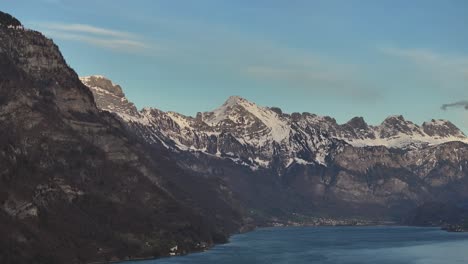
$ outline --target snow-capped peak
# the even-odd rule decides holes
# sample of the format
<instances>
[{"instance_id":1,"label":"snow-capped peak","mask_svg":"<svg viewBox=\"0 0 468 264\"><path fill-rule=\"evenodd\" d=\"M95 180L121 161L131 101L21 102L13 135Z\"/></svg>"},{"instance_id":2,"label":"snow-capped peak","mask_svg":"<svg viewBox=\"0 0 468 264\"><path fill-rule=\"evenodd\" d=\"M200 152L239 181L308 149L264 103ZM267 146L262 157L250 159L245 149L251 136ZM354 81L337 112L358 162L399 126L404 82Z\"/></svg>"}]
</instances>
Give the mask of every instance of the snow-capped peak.
<instances>
[{"instance_id":1,"label":"snow-capped peak","mask_svg":"<svg viewBox=\"0 0 468 264\"><path fill-rule=\"evenodd\" d=\"M245 99L238 96L230 96L223 105L216 109L211 112L207 112L203 114L203 121L210 125L216 125L225 120L230 120L236 123L238 121L236 117L241 117L236 115L241 113L236 113L242 110L246 110L244 106L249 105L254 105L254 104Z\"/></svg>"},{"instance_id":2,"label":"snow-capped peak","mask_svg":"<svg viewBox=\"0 0 468 264\"><path fill-rule=\"evenodd\" d=\"M423 136L424 135L421 130L419 126L410 121L405 120L405 118L401 115L396 115L394 116L390 116L386 118L378 128L380 136L380 138L386 138L393 137L397 136L401 134L411 135L415 135L415 134Z\"/></svg>"},{"instance_id":3,"label":"snow-capped peak","mask_svg":"<svg viewBox=\"0 0 468 264\"><path fill-rule=\"evenodd\" d=\"M230 96L226 101L224 104L227 104L231 105L243 102L247 102L249 101L239 96Z\"/></svg>"},{"instance_id":4,"label":"snow-capped peak","mask_svg":"<svg viewBox=\"0 0 468 264\"><path fill-rule=\"evenodd\" d=\"M422 128L427 135L431 136L446 137L451 136L455 137L464 138L466 137L464 133L457 127L454 124L447 120L437 119L439 120L432 119L431 121L425 122L422 124Z\"/></svg>"},{"instance_id":5,"label":"snow-capped peak","mask_svg":"<svg viewBox=\"0 0 468 264\"><path fill-rule=\"evenodd\" d=\"M222 106L211 112L203 113L203 121L211 126L221 126L225 127L230 126L243 126L243 131L248 131L252 134L260 132L269 136L269 138L279 143L288 138L291 130L287 119L283 117L275 111L267 107L258 106L258 105L238 96L231 96Z\"/></svg>"}]
</instances>

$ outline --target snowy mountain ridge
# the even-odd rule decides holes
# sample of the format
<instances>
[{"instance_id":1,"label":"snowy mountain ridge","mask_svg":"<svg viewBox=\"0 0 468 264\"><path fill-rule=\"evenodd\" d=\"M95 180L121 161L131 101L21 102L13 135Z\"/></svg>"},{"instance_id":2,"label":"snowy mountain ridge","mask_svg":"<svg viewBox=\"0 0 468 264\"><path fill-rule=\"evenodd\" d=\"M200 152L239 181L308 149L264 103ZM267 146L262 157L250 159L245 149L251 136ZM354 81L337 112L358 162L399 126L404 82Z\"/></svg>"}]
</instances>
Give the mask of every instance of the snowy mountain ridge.
<instances>
[{"instance_id":1,"label":"snowy mountain ridge","mask_svg":"<svg viewBox=\"0 0 468 264\"><path fill-rule=\"evenodd\" d=\"M450 122L445 120L432 120L424 123L420 126L399 116L390 116L377 126L369 126L362 117L356 117L344 124L339 124L331 117L305 113L284 114L279 108L259 106L239 96L232 96L220 107L210 112L198 113L196 117L185 116L175 112L166 112L152 108L145 108L138 112L135 106L125 98L121 88L102 76L81 77L82 82L93 92L97 106L101 109L117 115L149 142L161 141L166 147L178 151L202 152L209 155L230 159L237 163L248 166L253 169L269 167L273 162L280 163L282 167L287 167L294 163L301 164L319 164L326 165L326 159L330 152L342 145L349 144L356 147L379 146L390 148L398 148L413 149L455 141L468 143L468 139L463 132Z\"/></svg>"}]
</instances>

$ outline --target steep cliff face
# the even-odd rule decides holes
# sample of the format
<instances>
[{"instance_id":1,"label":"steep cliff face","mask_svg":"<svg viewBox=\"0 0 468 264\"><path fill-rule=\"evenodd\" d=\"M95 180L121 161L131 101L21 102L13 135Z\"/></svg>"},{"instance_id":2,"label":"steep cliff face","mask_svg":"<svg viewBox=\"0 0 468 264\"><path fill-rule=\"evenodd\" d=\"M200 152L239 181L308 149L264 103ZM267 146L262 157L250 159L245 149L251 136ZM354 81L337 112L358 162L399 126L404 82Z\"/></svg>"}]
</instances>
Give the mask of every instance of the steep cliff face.
<instances>
[{"instance_id":1,"label":"steep cliff face","mask_svg":"<svg viewBox=\"0 0 468 264\"><path fill-rule=\"evenodd\" d=\"M179 164L193 171L224 179L232 190L242 198L244 205L271 216L277 214L285 216L299 213L332 215L336 217L351 216L374 217L400 217L419 205L429 201L462 201L466 199L467 177L467 138L456 126L445 120L433 120L420 126L399 116L390 116L377 126L370 126L359 116L340 126L333 118L306 113L285 114L278 108L262 107L237 96L230 97L223 105L211 112L199 113L193 118L173 112L164 112L157 109L146 108L137 113L128 114L125 107L127 99L116 100L117 105L109 104L108 93L99 93L98 84L85 82L95 94L99 107L114 114L124 122L131 133L135 133L144 143L151 145L162 142Z\"/></svg>"},{"instance_id":2,"label":"steep cliff face","mask_svg":"<svg viewBox=\"0 0 468 264\"><path fill-rule=\"evenodd\" d=\"M46 38L39 33L22 27L21 25L6 25L2 23L3 26L0 35L1 42L0 47L1 52L11 60L11 64L24 73L36 81L42 88L37 90L41 95L53 99L62 112L71 114L76 113L84 113L96 111L94 101L92 95L79 81L75 72L68 67L57 47L51 40Z\"/></svg>"},{"instance_id":3,"label":"steep cliff face","mask_svg":"<svg viewBox=\"0 0 468 264\"><path fill-rule=\"evenodd\" d=\"M241 225L242 216L232 195L221 180L207 179L191 174L177 166L163 147L148 149L137 142L124 128L124 124L113 116L96 108L92 92L79 80L75 72L67 66L57 47L40 33L23 28L19 21L0 11L0 182L0 263L83 263L93 261L169 255L171 248L178 245L176 254L204 248L215 242L221 242Z\"/></svg>"}]
</instances>

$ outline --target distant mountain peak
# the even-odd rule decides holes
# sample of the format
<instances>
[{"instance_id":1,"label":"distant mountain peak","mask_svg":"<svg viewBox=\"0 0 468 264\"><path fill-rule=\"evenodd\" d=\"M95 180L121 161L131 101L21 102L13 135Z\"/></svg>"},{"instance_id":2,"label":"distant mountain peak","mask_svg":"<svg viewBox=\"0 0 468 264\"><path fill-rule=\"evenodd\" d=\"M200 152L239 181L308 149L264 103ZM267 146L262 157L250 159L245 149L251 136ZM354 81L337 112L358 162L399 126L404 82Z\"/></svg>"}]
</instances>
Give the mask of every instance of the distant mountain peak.
<instances>
[{"instance_id":1,"label":"distant mountain peak","mask_svg":"<svg viewBox=\"0 0 468 264\"><path fill-rule=\"evenodd\" d=\"M258 110L260 107L239 96L230 96L221 106L210 112L203 113L203 121L211 125L216 125L221 122L229 120L235 123L243 122L246 121L241 118L248 114L252 110Z\"/></svg>"},{"instance_id":2,"label":"distant mountain peak","mask_svg":"<svg viewBox=\"0 0 468 264\"><path fill-rule=\"evenodd\" d=\"M406 122L406 120L403 115L392 115L388 116L388 117L384 119L383 123L395 122L397 121L402 122Z\"/></svg>"},{"instance_id":3,"label":"distant mountain peak","mask_svg":"<svg viewBox=\"0 0 468 264\"><path fill-rule=\"evenodd\" d=\"M455 137L464 138L465 134L457 127L454 124L447 120L439 119L432 119L431 121L425 122L422 124L422 128L427 135L432 136L447 137L451 136Z\"/></svg>"},{"instance_id":4,"label":"distant mountain peak","mask_svg":"<svg viewBox=\"0 0 468 264\"><path fill-rule=\"evenodd\" d=\"M432 119L429 121L425 121L423 124L423 126L430 125L447 125L451 124L453 125L450 121L443 119Z\"/></svg>"},{"instance_id":5,"label":"distant mountain peak","mask_svg":"<svg viewBox=\"0 0 468 264\"><path fill-rule=\"evenodd\" d=\"M125 95L123 92L122 88L118 85L115 84L109 79L104 76L100 75L94 75L90 76L80 77L80 79L85 85L89 86L98 87L117 96L124 97Z\"/></svg>"},{"instance_id":6,"label":"distant mountain peak","mask_svg":"<svg viewBox=\"0 0 468 264\"><path fill-rule=\"evenodd\" d=\"M363 117L353 117L353 118L349 120L346 124L353 128L358 129L368 129L368 125L365 121Z\"/></svg>"},{"instance_id":7,"label":"distant mountain peak","mask_svg":"<svg viewBox=\"0 0 468 264\"><path fill-rule=\"evenodd\" d=\"M122 118L127 119L131 118L132 119L137 118L139 114L137 109L133 103L128 101L120 85L115 84L109 79L101 75L91 75L93 76L80 77L81 82L87 86L91 91L95 99L97 105L100 109L115 113L121 116Z\"/></svg>"},{"instance_id":8,"label":"distant mountain peak","mask_svg":"<svg viewBox=\"0 0 468 264\"><path fill-rule=\"evenodd\" d=\"M211 126L220 126L224 129L233 130L244 133L248 131L252 136L255 134L264 134L265 139L264 143L272 140L277 142L281 142L289 136L290 128L288 121L281 117L281 114L276 110L267 107L263 107L238 96L231 96L223 105L211 112L207 112L203 113L203 121Z\"/></svg>"},{"instance_id":9,"label":"distant mountain peak","mask_svg":"<svg viewBox=\"0 0 468 264\"><path fill-rule=\"evenodd\" d=\"M402 115L394 115L386 118L379 127L380 129L380 138L386 138L395 137L401 135L413 135L418 134L416 135L424 136L419 126L410 121L406 120Z\"/></svg>"},{"instance_id":10,"label":"distant mountain peak","mask_svg":"<svg viewBox=\"0 0 468 264\"><path fill-rule=\"evenodd\" d=\"M247 102L249 101L239 96L231 96L225 101L224 105L230 105L237 104L245 102Z\"/></svg>"}]
</instances>

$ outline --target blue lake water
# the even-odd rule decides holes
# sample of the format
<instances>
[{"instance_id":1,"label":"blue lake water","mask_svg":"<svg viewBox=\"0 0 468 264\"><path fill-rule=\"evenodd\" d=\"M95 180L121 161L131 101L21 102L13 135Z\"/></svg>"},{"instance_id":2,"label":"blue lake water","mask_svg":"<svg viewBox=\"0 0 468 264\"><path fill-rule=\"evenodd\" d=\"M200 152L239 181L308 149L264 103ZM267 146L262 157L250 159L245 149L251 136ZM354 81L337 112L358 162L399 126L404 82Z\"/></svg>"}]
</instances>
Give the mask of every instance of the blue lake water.
<instances>
[{"instance_id":1,"label":"blue lake water","mask_svg":"<svg viewBox=\"0 0 468 264\"><path fill-rule=\"evenodd\" d=\"M292 263L297 264L372 264L437 264L468 263L468 233L450 233L434 228L396 227L287 227L285 228L264 228L248 233L233 236L228 244L216 246L208 251L184 256L137 262L125 262L125 264L135 263L142 264L278 264Z\"/></svg>"}]
</instances>

